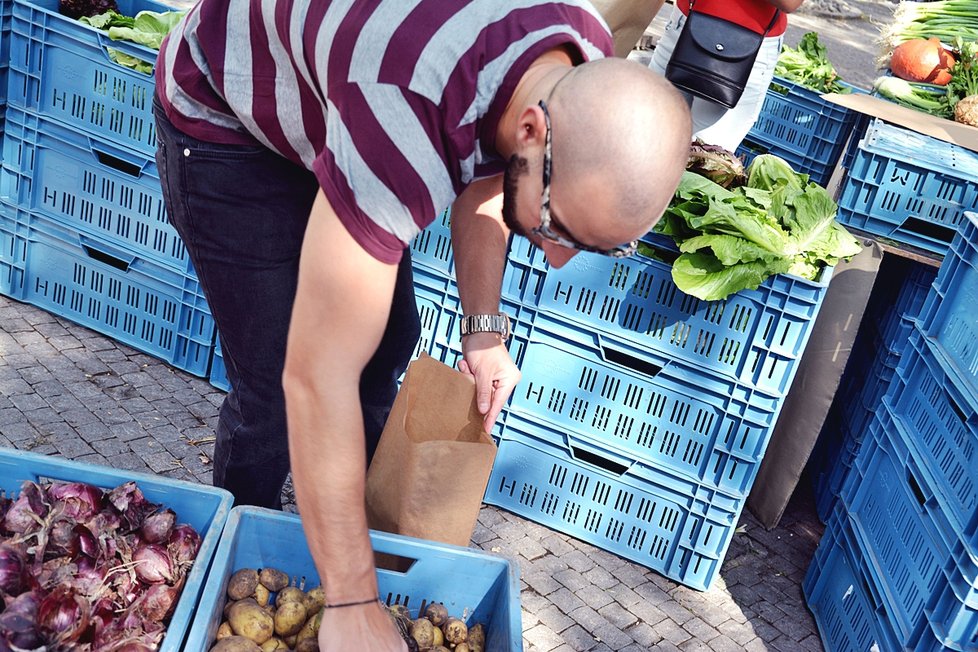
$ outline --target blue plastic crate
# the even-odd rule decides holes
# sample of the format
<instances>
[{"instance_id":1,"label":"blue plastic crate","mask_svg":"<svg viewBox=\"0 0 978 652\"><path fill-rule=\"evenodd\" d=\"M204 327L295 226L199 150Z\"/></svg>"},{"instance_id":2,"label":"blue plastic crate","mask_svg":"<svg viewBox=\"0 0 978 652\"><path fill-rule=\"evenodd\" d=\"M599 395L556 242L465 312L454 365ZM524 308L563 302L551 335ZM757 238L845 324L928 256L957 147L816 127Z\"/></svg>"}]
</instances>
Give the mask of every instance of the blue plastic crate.
<instances>
[{"instance_id":1,"label":"blue plastic crate","mask_svg":"<svg viewBox=\"0 0 978 652\"><path fill-rule=\"evenodd\" d=\"M535 247L525 238L513 234L508 244L508 252L501 290L502 298L531 307L537 304L548 267L543 251ZM415 268L425 270L449 278L455 279L455 263L452 252L450 227L451 213L450 209L445 209L433 223L419 233L412 243L412 263Z\"/></svg>"},{"instance_id":2,"label":"blue plastic crate","mask_svg":"<svg viewBox=\"0 0 978 652\"><path fill-rule=\"evenodd\" d=\"M978 153L896 126L877 120L868 128L840 190L838 220L846 225L943 255L964 217L964 212L978 209Z\"/></svg>"},{"instance_id":3,"label":"blue plastic crate","mask_svg":"<svg viewBox=\"0 0 978 652\"><path fill-rule=\"evenodd\" d=\"M0 0L0 118L5 108L7 97L7 87L8 71L10 52L10 31L12 6L13 0ZM2 125L0 125L0 136L2 136Z\"/></svg>"},{"instance_id":4,"label":"blue plastic crate","mask_svg":"<svg viewBox=\"0 0 978 652\"><path fill-rule=\"evenodd\" d=\"M899 419L893 417L884 403L870 427L870 435L862 447L841 496L870 571L888 607L895 632L903 645L908 643L930 597L943 587L945 580L942 570L950 552L944 515L931 486L910 453L902 434L897 431Z\"/></svg>"},{"instance_id":5,"label":"blue plastic crate","mask_svg":"<svg viewBox=\"0 0 978 652\"><path fill-rule=\"evenodd\" d=\"M158 171L153 158L138 154L11 106L7 113L6 137L3 142L3 166L0 170L0 199L34 212L42 213L71 228L104 240L153 261L174 267L178 271L195 276L185 245L166 216Z\"/></svg>"},{"instance_id":6,"label":"blue plastic crate","mask_svg":"<svg viewBox=\"0 0 978 652\"><path fill-rule=\"evenodd\" d=\"M963 537L971 548L978 555L978 402L960 391L923 335L915 330L909 341L911 350L897 370L897 376L886 399L895 417L897 431L902 432L912 455L919 463L954 531L950 535Z\"/></svg>"},{"instance_id":7,"label":"blue plastic crate","mask_svg":"<svg viewBox=\"0 0 978 652\"><path fill-rule=\"evenodd\" d=\"M670 357L681 358L706 370L737 379L761 390L782 396L786 394L810 334L833 270L827 267L816 282L786 275L769 277L758 289L741 291L722 301L702 301L680 291L671 279L671 261L677 254L654 240L649 247L662 261L641 254L623 260L594 255L577 255L565 267L547 272L538 308L594 331L625 339L637 346Z\"/></svg>"},{"instance_id":8,"label":"blue plastic crate","mask_svg":"<svg viewBox=\"0 0 978 652\"><path fill-rule=\"evenodd\" d=\"M816 479L815 491L816 501L816 510L820 519L827 523L837 506L842 489L847 483L855 460L858 456L863 437L856 438L850 432L847 425L840 419L826 421L821 436L825 436L826 428L837 430L838 444L833 449L835 453L831 459L826 461Z\"/></svg>"},{"instance_id":9,"label":"blue plastic crate","mask_svg":"<svg viewBox=\"0 0 978 652\"><path fill-rule=\"evenodd\" d=\"M950 649L965 652L975 652L978 648L978 568L978 559L972 555L962 546L958 545L944 567L945 585L929 599L925 611L927 618L926 627L918 627L917 635L919 642L914 646L914 650L933 649L935 641L943 649Z\"/></svg>"},{"instance_id":10,"label":"blue plastic crate","mask_svg":"<svg viewBox=\"0 0 978 652\"><path fill-rule=\"evenodd\" d=\"M460 321L463 313L457 285L449 275L428 270L422 266L416 266L413 270L415 295L422 326L422 336L415 353L425 352L442 362L454 367L462 357L460 334ZM508 347L514 360L518 362L521 358L528 331L534 320L535 311L518 302L503 298L499 308L510 317L512 336L508 343Z\"/></svg>"},{"instance_id":11,"label":"blue plastic crate","mask_svg":"<svg viewBox=\"0 0 978 652\"><path fill-rule=\"evenodd\" d=\"M786 160L796 172L807 174L811 180L822 186L828 183L857 119L858 113L823 99L821 93L781 77L775 77L768 88L761 111L737 152L748 164L759 154L773 154ZM855 93L866 92L848 84L842 84Z\"/></svg>"},{"instance_id":12,"label":"blue plastic crate","mask_svg":"<svg viewBox=\"0 0 978 652\"><path fill-rule=\"evenodd\" d=\"M679 478L612 449L593 439L539 424L509 412L484 500L652 569L693 589L708 590L718 573L745 502L697 482Z\"/></svg>"},{"instance_id":13,"label":"blue plastic crate","mask_svg":"<svg viewBox=\"0 0 978 652\"><path fill-rule=\"evenodd\" d=\"M519 413L525 418L549 423L561 430L579 433L652 467L680 475L738 497L745 497L751 488L783 402L779 398L702 369L690 363L636 347L624 341L539 313L518 362L523 376L510 403L512 413Z\"/></svg>"},{"instance_id":14,"label":"blue plastic crate","mask_svg":"<svg viewBox=\"0 0 978 652\"><path fill-rule=\"evenodd\" d=\"M413 562L406 571L378 569L377 576L382 599L389 604L405 604L415 618L428 602L443 602L451 615L466 618L468 624L479 622L486 626L486 652L518 652L523 649L518 567L513 561L476 550L380 532L370 531L374 551L407 559ZM276 567L293 577L304 577L307 589L319 585L318 575L306 542L299 516L253 507L235 507L229 517L187 640L187 650L207 650L213 644L225 602L228 582L233 573L242 568Z\"/></svg>"},{"instance_id":15,"label":"blue plastic crate","mask_svg":"<svg viewBox=\"0 0 978 652\"><path fill-rule=\"evenodd\" d=\"M105 334L146 353L159 357L179 368L200 376L206 376L214 340L214 323L197 280L59 224L42 215L34 214L0 203L0 293L37 306Z\"/></svg>"},{"instance_id":16,"label":"blue plastic crate","mask_svg":"<svg viewBox=\"0 0 978 652\"><path fill-rule=\"evenodd\" d=\"M909 336L914 327L914 323L920 315L937 273L937 268L921 263L911 263L908 275L904 279L899 293L892 307L878 322L878 330L884 344L889 350L899 353L906 348Z\"/></svg>"},{"instance_id":17,"label":"blue plastic crate","mask_svg":"<svg viewBox=\"0 0 978 652\"><path fill-rule=\"evenodd\" d=\"M201 535L201 545L194 565L186 576L186 582L176 606L160 648L160 652L178 652L186 649L183 644L203 590L208 569L217 548L220 536L232 507L233 498L229 492L215 487L170 479L164 477L95 465L11 449L0 448L0 487L8 496L19 493L22 482L29 480L35 482L56 480L88 483L108 490L130 481L135 481L148 500L165 505L176 513L178 522L190 524Z\"/></svg>"},{"instance_id":18,"label":"blue plastic crate","mask_svg":"<svg viewBox=\"0 0 978 652\"><path fill-rule=\"evenodd\" d=\"M211 360L209 380L212 385L226 392L230 390L230 386L222 353L220 338L219 336L215 338L215 345L213 355Z\"/></svg>"},{"instance_id":19,"label":"blue plastic crate","mask_svg":"<svg viewBox=\"0 0 978 652\"><path fill-rule=\"evenodd\" d=\"M863 556L856 544L844 511L836 511L828 521L826 528L803 583L803 590L807 603L815 618L824 647L827 652L867 652L871 650L886 652L899 649L885 606L865 565Z\"/></svg>"},{"instance_id":20,"label":"blue plastic crate","mask_svg":"<svg viewBox=\"0 0 978 652\"><path fill-rule=\"evenodd\" d=\"M934 284L934 290L928 297L920 318L921 328L938 350L949 367L956 384L973 397L978 397L978 290L978 213L966 213L958 235L953 241Z\"/></svg>"},{"instance_id":21,"label":"blue plastic crate","mask_svg":"<svg viewBox=\"0 0 978 652\"><path fill-rule=\"evenodd\" d=\"M106 33L58 13L58 0L14 0L12 12L8 102L12 105L81 129L100 138L105 138L150 158L156 150L155 124L152 113L154 75L141 73L114 63L108 55L112 49L155 65L157 51L131 42L110 40ZM142 10L162 12L172 9L164 4L148 0L118 0L118 11L131 17Z\"/></svg>"}]
</instances>

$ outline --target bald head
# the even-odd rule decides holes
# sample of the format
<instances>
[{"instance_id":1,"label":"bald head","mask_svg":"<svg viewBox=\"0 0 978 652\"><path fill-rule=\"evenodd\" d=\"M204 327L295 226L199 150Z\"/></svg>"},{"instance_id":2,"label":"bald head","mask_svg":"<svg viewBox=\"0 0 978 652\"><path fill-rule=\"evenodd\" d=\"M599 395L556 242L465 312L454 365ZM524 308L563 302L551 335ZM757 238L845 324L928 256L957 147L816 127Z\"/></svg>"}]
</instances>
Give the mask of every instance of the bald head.
<instances>
[{"instance_id":1,"label":"bald head","mask_svg":"<svg viewBox=\"0 0 978 652\"><path fill-rule=\"evenodd\" d=\"M686 164L691 138L691 122L686 102L667 80L638 63L618 58L608 58L587 63L577 67L556 86L548 103L553 121L553 175L564 187L571 186L593 193L602 188L602 213L593 217L595 221L608 221L607 226L639 234L649 230L664 211L674 193Z\"/></svg>"}]
</instances>

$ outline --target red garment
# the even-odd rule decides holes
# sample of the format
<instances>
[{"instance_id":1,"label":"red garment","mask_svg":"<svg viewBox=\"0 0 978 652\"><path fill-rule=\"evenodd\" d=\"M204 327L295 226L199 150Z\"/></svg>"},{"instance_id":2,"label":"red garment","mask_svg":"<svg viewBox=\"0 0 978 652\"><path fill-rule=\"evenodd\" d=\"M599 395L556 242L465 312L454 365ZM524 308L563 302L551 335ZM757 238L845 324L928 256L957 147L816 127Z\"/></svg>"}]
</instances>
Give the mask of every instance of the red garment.
<instances>
[{"instance_id":1,"label":"red garment","mask_svg":"<svg viewBox=\"0 0 978 652\"><path fill-rule=\"evenodd\" d=\"M773 18L776 8L763 0L695 0L695 11L720 17L757 32L763 34ZM775 24L767 36L779 36L785 32L787 24L787 15L782 11ZM677 6L684 15L688 15L690 0L675 0Z\"/></svg>"}]
</instances>

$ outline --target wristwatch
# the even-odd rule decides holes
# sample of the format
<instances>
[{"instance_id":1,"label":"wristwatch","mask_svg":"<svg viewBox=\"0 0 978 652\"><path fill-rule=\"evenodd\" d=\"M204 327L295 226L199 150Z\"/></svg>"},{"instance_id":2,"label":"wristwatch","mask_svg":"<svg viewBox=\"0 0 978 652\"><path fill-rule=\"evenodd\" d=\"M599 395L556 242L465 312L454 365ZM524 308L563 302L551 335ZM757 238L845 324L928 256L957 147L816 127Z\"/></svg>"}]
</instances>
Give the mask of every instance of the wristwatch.
<instances>
[{"instance_id":1,"label":"wristwatch","mask_svg":"<svg viewBox=\"0 0 978 652\"><path fill-rule=\"evenodd\" d=\"M460 328L462 337L475 333L484 332L494 332L499 334L505 343L511 334L509 317L504 313L497 314L484 314L466 315L462 317Z\"/></svg>"}]
</instances>

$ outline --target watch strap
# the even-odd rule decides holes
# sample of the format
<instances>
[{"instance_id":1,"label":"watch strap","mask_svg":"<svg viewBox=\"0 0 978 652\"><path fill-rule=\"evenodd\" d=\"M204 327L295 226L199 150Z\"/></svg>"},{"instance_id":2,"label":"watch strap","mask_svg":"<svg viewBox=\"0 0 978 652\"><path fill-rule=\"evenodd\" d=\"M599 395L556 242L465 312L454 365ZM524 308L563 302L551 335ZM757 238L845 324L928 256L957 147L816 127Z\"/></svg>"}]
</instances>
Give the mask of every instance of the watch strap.
<instances>
[{"instance_id":1,"label":"watch strap","mask_svg":"<svg viewBox=\"0 0 978 652\"><path fill-rule=\"evenodd\" d=\"M461 335L463 337L470 334L482 332L494 332L499 334L504 341L508 340L510 333L510 321L508 316L504 313L498 313L496 314L480 314L466 315L462 317L460 325Z\"/></svg>"}]
</instances>

